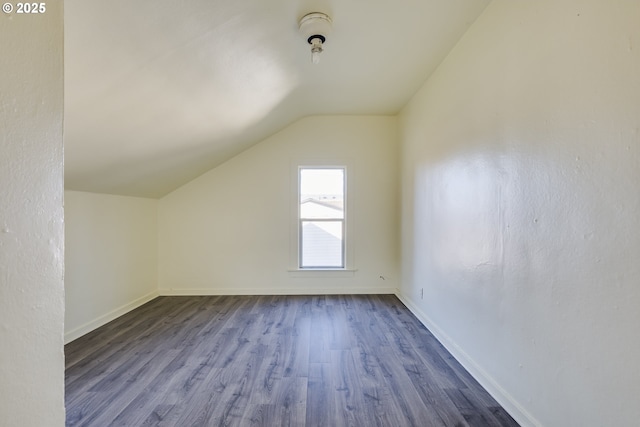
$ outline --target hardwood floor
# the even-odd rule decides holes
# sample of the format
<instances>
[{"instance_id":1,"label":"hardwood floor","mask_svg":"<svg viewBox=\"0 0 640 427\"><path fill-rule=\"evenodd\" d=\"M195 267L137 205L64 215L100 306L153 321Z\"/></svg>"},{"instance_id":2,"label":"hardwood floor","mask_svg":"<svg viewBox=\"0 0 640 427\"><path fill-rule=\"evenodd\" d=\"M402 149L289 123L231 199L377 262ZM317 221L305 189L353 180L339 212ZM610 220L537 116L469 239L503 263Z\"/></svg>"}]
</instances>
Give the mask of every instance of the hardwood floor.
<instances>
[{"instance_id":1,"label":"hardwood floor","mask_svg":"<svg viewBox=\"0 0 640 427\"><path fill-rule=\"evenodd\" d=\"M337 295L333 296L249 296L161 297L66 345L66 401L68 426L438 426L518 426L515 422L434 338L394 295Z\"/></svg>"}]
</instances>

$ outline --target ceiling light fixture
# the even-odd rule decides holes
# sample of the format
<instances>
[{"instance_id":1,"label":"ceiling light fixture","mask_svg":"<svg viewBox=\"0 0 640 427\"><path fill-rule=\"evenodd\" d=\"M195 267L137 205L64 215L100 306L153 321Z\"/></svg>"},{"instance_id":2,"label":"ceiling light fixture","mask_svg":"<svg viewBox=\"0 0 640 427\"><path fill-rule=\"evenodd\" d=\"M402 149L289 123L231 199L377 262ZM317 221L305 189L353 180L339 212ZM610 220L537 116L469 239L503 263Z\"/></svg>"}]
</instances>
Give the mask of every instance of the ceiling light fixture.
<instances>
[{"instance_id":1,"label":"ceiling light fixture","mask_svg":"<svg viewBox=\"0 0 640 427\"><path fill-rule=\"evenodd\" d=\"M320 12L314 12L304 15L299 22L299 30L311 46L312 62L315 64L319 63L319 56L323 49L323 45L326 41L326 37L330 34L332 27L332 22L329 16Z\"/></svg>"}]
</instances>

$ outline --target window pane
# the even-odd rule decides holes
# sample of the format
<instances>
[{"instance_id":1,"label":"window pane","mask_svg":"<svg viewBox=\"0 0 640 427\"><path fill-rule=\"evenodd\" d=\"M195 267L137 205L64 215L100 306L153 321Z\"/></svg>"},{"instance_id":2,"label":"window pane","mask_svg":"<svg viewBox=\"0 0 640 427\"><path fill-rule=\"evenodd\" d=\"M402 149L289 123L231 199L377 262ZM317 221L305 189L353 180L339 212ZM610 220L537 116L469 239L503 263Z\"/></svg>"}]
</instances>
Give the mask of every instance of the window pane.
<instances>
[{"instance_id":1,"label":"window pane","mask_svg":"<svg viewBox=\"0 0 640 427\"><path fill-rule=\"evenodd\" d=\"M301 168L299 178L300 252L300 268L344 268L344 218L345 169L340 167L333 168Z\"/></svg>"},{"instance_id":2,"label":"window pane","mask_svg":"<svg viewBox=\"0 0 640 427\"><path fill-rule=\"evenodd\" d=\"M302 221L301 252L301 267L305 268L316 267L330 267L343 268L343 225L342 221Z\"/></svg>"},{"instance_id":3,"label":"window pane","mask_svg":"<svg viewBox=\"0 0 640 427\"><path fill-rule=\"evenodd\" d=\"M300 218L305 219L344 218L344 169L339 168L329 169L320 169L311 168L300 170Z\"/></svg>"}]
</instances>

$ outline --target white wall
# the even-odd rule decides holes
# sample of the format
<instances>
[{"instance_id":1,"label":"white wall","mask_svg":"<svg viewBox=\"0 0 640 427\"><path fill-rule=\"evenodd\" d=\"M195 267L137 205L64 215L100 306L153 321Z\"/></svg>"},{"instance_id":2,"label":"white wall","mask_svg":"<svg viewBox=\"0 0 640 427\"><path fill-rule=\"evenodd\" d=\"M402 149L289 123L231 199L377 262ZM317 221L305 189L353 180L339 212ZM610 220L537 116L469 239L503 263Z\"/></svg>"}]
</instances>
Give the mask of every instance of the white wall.
<instances>
[{"instance_id":1,"label":"white wall","mask_svg":"<svg viewBox=\"0 0 640 427\"><path fill-rule=\"evenodd\" d=\"M108 322L157 296L157 200L140 198L71 191L65 191L65 236L66 242L65 269L66 309L65 320L65 341L70 341Z\"/></svg>"},{"instance_id":2,"label":"white wall","mask_svg":"<svg viewBox=\"0 0 640 427\"><path fill-rule=\"evenodd\" d=\"M368 116L316 116L300 120L243 153L161 199L159 210L159 265L161 294L233 294L394 292L397 288L397 192L398 186L396 117ZM291 273L287 270L296 266L290 260L291 221L297 220L290 210L295 199L293 167L298 160L346 159L352 162L348 177L352 187L348 209L355 217L349 225L352 238L355 274L346 278L343 274L312 277Z\"/></svg>"},{"instance_id":3,"label":"white wall","mask_svg":"<svg viewBox=\"0 0 640 427\"><path fill-rule=\"evenodd\" d=\"M495 0L399 116L402 145L402 297L523 424L551 427L637 425L640 414L640 341L637 329L640 322L640 27L640 2L619 0L525 1Z\"/></svg>"},{"instance_id":4,"label":"white wall","mask_svg":"<svg viewBox=\"0 0 640 427\"><path fill-rule=\"evenodd\" d=\"M64 380L63 325L64 301L63 272L64 255L63 244L63 152L62 129L63 91L63 23L61 2L49 2L46 14L29 16L1 13L0 18L0 144L0 426L64 426Z\"/></svg>"}]
</instances>

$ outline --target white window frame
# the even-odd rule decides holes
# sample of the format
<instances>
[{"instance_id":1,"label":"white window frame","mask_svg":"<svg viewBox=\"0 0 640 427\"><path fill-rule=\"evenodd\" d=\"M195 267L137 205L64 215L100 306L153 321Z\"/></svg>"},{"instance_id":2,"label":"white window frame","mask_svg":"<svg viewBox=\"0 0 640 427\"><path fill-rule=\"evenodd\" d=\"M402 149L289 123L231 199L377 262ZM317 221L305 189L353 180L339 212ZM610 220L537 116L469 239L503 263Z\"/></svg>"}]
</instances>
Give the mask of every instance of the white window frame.
<instances>
[{"instance_id":1,"label":"white window frame","mask_svg":"<svg viewBox=\"0 0 640 427\"><path fill-rule=\"evenodd\" d=\"M345 166L298 166L298 187L297 191L298 201L298 269L303 270L316 270L337 269L344 270L346 267L346 220L348 210L346 200L347 202L347 170ZM343 213L342 218L303 218L301 212L302 201L301 198L301 192L302 170L313 170L311 169L334 170L343 170ZM339 266L303 266L303 223L308 221L319 222L327 221L328 222L341 222L341 261Z\"/></svg>"},{"instance_id":2,"label":"white window frame","mask_svg":"<svg viewBox=\"0 0 640 427\"><path fill-rule=\"evenodd\" d=\"M291 212L290 253L290 262L289 273L295 277L349 277L355 273L354 262L354 242L352 230L354 208L353 199L354 168L350 159L298 159L291 162ZM344 169L344 192L343 207L344 211L343 222L343 236L342 243L343 267L301 267L302 245L300 206L300 173L301 169Z\"/></svg>"}]
</instances>

